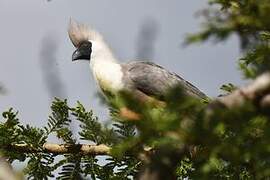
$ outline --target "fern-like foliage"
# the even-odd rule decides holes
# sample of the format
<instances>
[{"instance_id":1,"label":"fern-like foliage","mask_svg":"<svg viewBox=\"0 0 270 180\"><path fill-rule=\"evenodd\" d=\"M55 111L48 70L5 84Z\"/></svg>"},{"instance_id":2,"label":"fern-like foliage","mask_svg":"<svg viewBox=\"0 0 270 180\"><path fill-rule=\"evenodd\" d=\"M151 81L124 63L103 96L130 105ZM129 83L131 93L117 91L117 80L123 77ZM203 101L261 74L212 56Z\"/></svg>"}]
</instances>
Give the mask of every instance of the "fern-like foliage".
<instances>
[{"instance_id":1,"label":"fern-like foliage","mask_svg":"<svg viewBox=\"0 0 270 180\"><path fill-rule=\"evenodd\" d=\"M86 111L82 104L81 105L78 101L77 107L72 109L72 115L81 123L80 126L82 130L79 134L80 135L82 140L88 140L93 142L96 144L105 144L110 145L114 144L117 140L116 134L113 129L110 129L105 127L99 122L97 117L93 115L93 111L91 109L90 111Z\"/></svg>"},{"instance_id":2,"label":"fern-like foliage","mask_svg":"<svg viewBox=\"0 0 270 180\"><path fill-rule=\"evenodd\" d=\"M117 179L121 177L131 177L137 170L135 165L139 161L129 156L123 156L121 160L112 157L108 157L102 161L104 161L103 165L100 165L99 158L85 155L83 154L66 154L57 158L55 158L59 155L43 151L43 144L46 143L49 136L53 135L62 140L67 144L71 144L75 145L79 141L73 138L73 133L69 128L70 120L75 120L79 121L81 130L79 133L81 140L86 140L90 143L98 145L98 144L115 145L126 139L131 138L135 135L135 126L130 124L129 125L120 123L115 124L110 128L105 126L99 122L97 117L95 117L92 110L87 111L78 101L77 106L73 108L69 107L66 100L55 99L51 107L52 112L48 119L48 122L46 126L42 128L36 128L29 125L22 125L19 121L17 117L18 112L14 112L12 108L3 113L4 122L0 124L0 141L1 151L10 161L17 160L26 161L27 165L24 170L24 172L27 176L28 179L48 179L52 178L63 179L81 179L90 177L93 179L109 179L113 178ZM14 148L14 145L27 145L29 149L25 151L21 149ZM56 175L56 171L60 171L57 176ZM35 153L34 153L30 150L35 150Z\"/></svg>"},{"instance_id":3,"label":"fern-like foliage","mask_svg":"<svg viewBox=\"0 0 270 180\"><path fill-rule=\"evenodd\" d=\"M77 180L83 179L81 175L82 172L81 167L81 161L82 155L80 154L72 154L70 155L65 155L65 159L62 161L63 163L62 169L57 178L57 179L62 180L68 180L72 179Z\"/></svg>"}]
</instances>

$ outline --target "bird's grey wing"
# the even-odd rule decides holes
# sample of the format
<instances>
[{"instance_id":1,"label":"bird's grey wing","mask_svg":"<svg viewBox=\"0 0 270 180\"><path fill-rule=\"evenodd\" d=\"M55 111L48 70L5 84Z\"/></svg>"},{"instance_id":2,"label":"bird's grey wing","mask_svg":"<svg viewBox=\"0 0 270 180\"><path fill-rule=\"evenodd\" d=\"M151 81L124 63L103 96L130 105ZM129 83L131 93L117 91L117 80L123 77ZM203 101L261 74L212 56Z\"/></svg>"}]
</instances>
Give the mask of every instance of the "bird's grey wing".
<instances>
[{"instance_id":1,"label":"bird's grey wing","mask_svg":"<svg viewBox=\"0 0 270 180\"><path fill-rule=\"evenodd\" d=\"M208 97L197 88L187 81L182 78L176 74L168 71L162 67L150 62L129 62L131 63L122 64L124 75L123 81L125 81L125 84L128 84L129 88L135 88L140 91L150 96L153 96L157 98L162 100L169 90L175 87L180 85L188 95L201 98L205 98Z\"/></svg>"}]
</instances>

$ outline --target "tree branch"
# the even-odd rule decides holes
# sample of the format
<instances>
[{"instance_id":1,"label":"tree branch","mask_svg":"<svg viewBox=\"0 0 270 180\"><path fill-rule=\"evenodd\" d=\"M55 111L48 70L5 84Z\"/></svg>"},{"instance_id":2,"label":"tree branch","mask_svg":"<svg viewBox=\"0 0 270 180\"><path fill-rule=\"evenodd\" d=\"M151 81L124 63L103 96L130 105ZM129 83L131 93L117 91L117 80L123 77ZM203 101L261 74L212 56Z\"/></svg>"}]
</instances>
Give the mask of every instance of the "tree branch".
<instances>
[{"instance_id":1,"label":"tree branch","mask_svg":"<svg viewBox=\"0 0 270 180\"><path fill-rule=\"evenodd\" d=\"M257 78L250 84L242 88L238 89L234 91L230 94L229 95L218 98L209 104L209 109L214 109L218 106L222 106L228 108L240 107L241 106L247 101L249 101L255 104L260 108L269 108L270 106L270 73L265 73Z\"/></svg>"},{"instance_id":2,"label":"tree branch","mask_svg":"<svg viewBox=\"0 0 270 180\"><path fill-rule=\"evenodd\" d=\"M25 153L33 153L46 152L56 154L60 154L77 153L81 153L87 155L110 155L110 150L111 148L107 146L102 144L98 145L78 144L59 144L49 143L45 143L42 147L41 149L37 149L30 146L26 144L21 144L9 145L9 147L8 148Z\"/></svg>"}]
</instances>

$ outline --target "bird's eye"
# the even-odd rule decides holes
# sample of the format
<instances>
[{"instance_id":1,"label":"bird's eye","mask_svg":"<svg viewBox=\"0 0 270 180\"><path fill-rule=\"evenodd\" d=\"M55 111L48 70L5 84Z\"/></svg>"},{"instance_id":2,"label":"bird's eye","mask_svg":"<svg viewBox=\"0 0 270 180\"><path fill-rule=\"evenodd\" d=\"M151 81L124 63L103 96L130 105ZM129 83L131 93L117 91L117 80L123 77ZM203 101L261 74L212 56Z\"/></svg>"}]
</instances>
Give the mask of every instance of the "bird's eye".
<instances>
[{"instance_id":1,"label":"bird's eye","mask_svg":"<svg viewBox=\"0 0 270 180\"><path fill-rule=\"evenodd\" d=\"M79 48L82 54L87 54L91 55L92 51L92 43L88 41L83 43L82 43L80 47Z\"/></svg>"},{"instance_id":2,"label":"bird's eye","mask_svg":"<svg viewBox=\"0 0 270 180\"><path fill-rule=\"evenodd\" d=\"M81 44L79 47L81 49L86 49L91 50L92 48L92 43L88 41L82 43Z\"/></svg>"}]
</instances>

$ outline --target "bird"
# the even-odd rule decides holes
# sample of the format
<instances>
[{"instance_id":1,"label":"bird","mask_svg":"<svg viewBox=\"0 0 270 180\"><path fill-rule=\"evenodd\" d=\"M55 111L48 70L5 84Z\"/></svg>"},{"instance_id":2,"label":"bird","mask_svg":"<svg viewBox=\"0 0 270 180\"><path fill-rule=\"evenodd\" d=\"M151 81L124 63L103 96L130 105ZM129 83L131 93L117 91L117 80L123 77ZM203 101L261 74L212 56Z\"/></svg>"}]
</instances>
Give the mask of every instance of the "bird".
<instances>
[{"instance_id":1,"label":"bird","mask_svg":"<svg viewBox=\"0 0 270 180\"><path fill-rule=\"evenodd\" d=\"M175 73L171 72L160 66L152 62L142 61L132 61L124 63L120 63L113 53L109 46L105 41L103 37L99 32L87 25L71 19L68 28L68 34L71 41L75 48L76 48L72 55L72 61L84 60L89 62L90 68L99 88L104 96L107 100L113 97L117 97L120 92L129 92L137 100L142 103L153 102L158 106L166 106L166 102L164 102L164 98L169 90L177 86L181 86L186 95L201 99L205 99L208 97L196 87ZM140 114L124 106L120 108L120 117L130 120L140 120Z\"/></svg>"}]
</instances>

